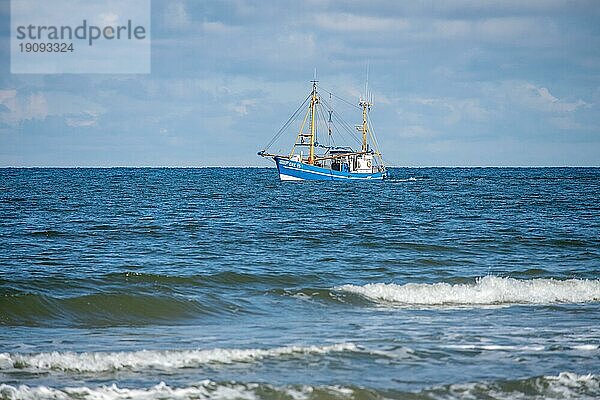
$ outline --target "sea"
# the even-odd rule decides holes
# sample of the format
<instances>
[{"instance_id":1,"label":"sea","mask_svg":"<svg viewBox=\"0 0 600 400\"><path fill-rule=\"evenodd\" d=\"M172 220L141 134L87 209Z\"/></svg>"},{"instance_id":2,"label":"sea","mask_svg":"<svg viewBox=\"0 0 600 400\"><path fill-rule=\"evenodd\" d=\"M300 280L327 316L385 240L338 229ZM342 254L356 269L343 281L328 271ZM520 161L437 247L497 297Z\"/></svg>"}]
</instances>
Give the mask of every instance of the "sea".
<instances>
[{"instance_id":1,"label":"sea","mask_svg":"<svg viewBox=\"0 0 600 400\"><path fill-rule=\"evenodd\" d=\"M0 399L245 399L317 400L324 399L600 399L600 168L391 168L389 180L368 182L280 182L274 168L0 168Z\"/></svg>"}]
</instances>

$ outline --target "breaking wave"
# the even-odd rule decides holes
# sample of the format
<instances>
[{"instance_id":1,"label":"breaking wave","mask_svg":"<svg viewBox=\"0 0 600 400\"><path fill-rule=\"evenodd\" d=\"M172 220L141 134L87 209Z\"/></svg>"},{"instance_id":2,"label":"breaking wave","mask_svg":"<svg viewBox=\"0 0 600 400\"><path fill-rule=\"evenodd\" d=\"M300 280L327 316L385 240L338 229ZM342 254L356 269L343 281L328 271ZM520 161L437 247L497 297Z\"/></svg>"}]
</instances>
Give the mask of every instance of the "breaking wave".
<instances>
[{"instance_id":1,"label":"breaking wave","mask_svg":"<svg viewBox=\"0 0 600 400\"><path fill-rule=\"evenodd\" d=\"M22 354L0 353L0 371L10 369L23 369L39 371L57 370L62 371L89 372L99 372L121 370L172 369L198 367L207 364L219 363L226 364L238 362L249 362L267 358L274 358L288 356L313 355L324 354L333 352L358 351L358 347L350 342L324 346L290 346L267 349L218 349L154 351L114 352L54 352L31 354Z\"/></svg>"},{"instance_id":2,"label":"breaking wave","mask_svg":"<svg viewBox=\"0 0 600 400\"><path fill-rule=\"evenodd\" d=\"M437 283L431 284L406 284L402 285L381 283L367 284L363 286L344 285L334 289L357 294L371 300L395 303L406 305L451 305L468 306L506 304L539 304L600 302L600 280L594 280L570 279L566 280L542 279L520 280L516 279L491 276L486 276L477 279L474 283L462 284Z\"/></svg>"},{"instance_id":3,"label":"breaking wave","mask_svg":"<svg viewBox=\"0 0 600 400\"><path fill-rule=\"evenodd\" d=\"M353 386L325 385L321 386L301 385L289 385L280 387L262 383L217 382L206 380L187 387L173 387L162 382L155 386L147 388L122 388L115 385L91 388L86 386L76 387L55 388L44 386L31 387L26 385L13 386L4 384L0 385L0 399L15 400L44 399L101 399L108 400L131 399L163 399L167 398L188 399L217 399L221 400L240 399L248 400L280 398L298 400L345 399L349 400L371 398L412 399L500 399L532 399L536 400L549 399L596 399L600 394L600 378L595 375L580 375L569 372L563 372L556 376L545 376L516 380L446 385L429 388L416 392L405 392L394 390L384 390Z\"/></svg>"},{"instance_id":4,"label":"breaking wave","mask_svg":"<svg viewBox=\"0 0 600 400\"><path fill-rule=\"evenodd\" d=\"M490 344L455 344L450 345L445 345L441 347L456 350L488 351L503 351L510 352L514 351L525 352L540 352L553 351L556 345L547 346L545 345L512 345ZM600 350L600 345L592 344L567 344L563 345L560 345L560 350L565 351L590 352Z\"/></svg>"}]
</instances>

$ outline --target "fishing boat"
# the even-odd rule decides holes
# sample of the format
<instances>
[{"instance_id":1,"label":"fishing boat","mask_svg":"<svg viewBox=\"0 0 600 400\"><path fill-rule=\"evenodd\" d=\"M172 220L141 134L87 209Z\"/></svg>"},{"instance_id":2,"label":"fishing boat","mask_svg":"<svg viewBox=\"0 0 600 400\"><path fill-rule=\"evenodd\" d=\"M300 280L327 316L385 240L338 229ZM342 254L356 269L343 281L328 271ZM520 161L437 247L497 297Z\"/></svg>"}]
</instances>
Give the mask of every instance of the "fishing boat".
<instances>
[{"instance_id":1,"label":"fishing boat","mask_svg":"<svg viewBox=\"0 0 600 400\"><path fill-rule=\"evenodd\" d=\"M354 131L332 107L333 97L349 103L329 91L329 100L321 95L317 79L311 81L312 91L265 148L257 153L260 156L273 159L276 164L280 180L285 181L318 180L382 180L388 176L369 116L374 98L368 94L368 85L365 85L365 97L361 96L357 106L350 104L362 112L362 124L356 125ZM303 109L307 109L290 152L286 154L275 154L268 151L295 119L301 116ZM343 132L356 141L357 149L347 145L340 146L335 144L334 133ZM321 137L325 143L319 143Z\"/></svg>"}]
</instances>

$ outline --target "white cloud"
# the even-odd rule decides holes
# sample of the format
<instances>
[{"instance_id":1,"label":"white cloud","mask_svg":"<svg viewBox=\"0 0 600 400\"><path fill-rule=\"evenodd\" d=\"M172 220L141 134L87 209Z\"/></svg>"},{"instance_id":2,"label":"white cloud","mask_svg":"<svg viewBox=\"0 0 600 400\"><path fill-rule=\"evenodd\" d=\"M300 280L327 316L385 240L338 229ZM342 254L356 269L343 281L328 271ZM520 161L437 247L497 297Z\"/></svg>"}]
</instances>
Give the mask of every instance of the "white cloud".
<instances>
[{"instance_id":1,"label":"white cloud","mask_svg":"<svg viewBox=\"0 0 600 400\"><path fill-rule=\"evenodd\" d=\"M72 116L68 116L64 119L67 125L73 127L89 127L94 126L98 123L99 112L87 111L77 115Z\"/></svg>"},{"instance_id":2,"label":"white cloud","mask_svg":"<svg viewBox=\"0 0 600 400\"><path fill-rule=\"evenodd\" d=\"M409 125L422 124L425 119L423 115L420 113L408 110L404 108L400 108L396 110L398 117L398 123L405 125Z\"/></svg>"},{"instance_id":3,"label":"white cloud","mask_svg":"<svg viewBox=\"0 0 600 400\"><path fill-rule=\"evenodd\" d=\"M408 29L410 25L409 21L403 18L396 18L378 17L357 15L348 13L320 13L315 16L315 21L318 26L326 30L345 31L376 31L397 30Z\"/></svg>"},{"instance_id":4,"label":"white cloud","mask_svg":"<svg viewBox=\"0 0 600 400\"><path fill-rule=\"evenodd\" d=\"M48 104L45 95L42 93L35 93L30 95L28 99L26 108L29 118L41 119L45 119L48 115Z\"/></svg>"},{"instance_id":5,"label":"white cloud","mask_svg":"<svg viewBox=\"0 0 600 400\"><path fill-rule=\"evenodd\" d=\"M91 126L95 125L100 115L105 112L104 108L81 97L59 92L35 92L26 94L13 89L0 90L0 105L4 106L4 112L0 111L0 121L10 125L15 126L27 120L43 120L50 116L55 116L64 117L64 121L67 125L81 127Z\"/></svg>"},{"instance_id":6,"label":"white cloud","mask_svg":"<svg viewBox=\"0 0 600 400\"><path fill-rule=\"evenodd\" d=\"M439 135L439 132L427 127L420 125L407 125L399 128L398 136L402 138L430 138Z\"/></svg>"},{"instance_id":7,"label":"white cloud","mask_svg":"<svg viewBox=\"0 0 600 400\"><path fill-rule=\"evenodd\" d=\"M539 87L530 83L518 84L512 97L519 101L524 105L530 108L545 112L558 113L570 113L580 108L588 106L586 102L580 99L573 101L562 100L552 95L547 87Z\"/></svg>"},{"instance_id":8,"label":"white cloud","mask_svg":"<svg viewBox=\"0 0 600 400\"><path fill-rule=\"evenodd\" d=\"M442 1L433 3L434 8L438 11L447 14L454 14L458 11L463 13L492 14L496 14L500 13L507 14L531 14L548 13L559 10L567 10L572 9L577 5L571 0L530 0L526 1L518 0L487 1L473 0L455 0L453 1Z\"/></svg>"},{"instance_id":9,"label":"white cloud","mask_svg":"<svg viewBox=\"0 0 600 400\"><path fill-rule=\"evenodd\" d=\"M422 29L416 33L416 37L420 38L464 40L471 42L506 43L521 46L540 46L555 45L564 38L553 20L545 18L531 16L529 17L503 17L472 19L442 19L422 20L420 25Z\"/></svg>"},{"instance_id":10,"label":"white cloud","mask_svg":"<svg viewBox=\"0 0 600 400\"><path fill-rule=\"evenodd\" d=\"M431 98L415 97L410 99L410 101L421 105L431 105L443 103L441 99Z\"/></svg>"},{"instance_id":11,"label":"white cloud","mask_svg":"<svg viewBox=\"0 0 600 400\"><path fill-rule=\"evenodd\" d=\"M115 13L111 12L107 12L109 13L103 13L99 15L99 18L103 26L104 25L109 26L113 26L118 25L119 21L119 15Z\"/></svg>"},{"instance_id":12,"label":"white cloud","mask_svg":"<svg viewBox=\"0 0 600 400\"><path fill-rule=\"evenodd\" d=\"M233 109L238 114L243 116L248 114L249 108L257 104L257 101L253 99L244 99L234 106Z\"/></svg>"},{"instance_id":13,"label":"white cloud","mask_svg":"<svg viewBox=\"0 0 600 400\"><path fill-rule=\"evenodd\" d=\"M480 105L479 100L475 99L462 99L458 100L452 100L448 101L443 105L451 112L443 119L446 124L452 125L464 120L470 122L480 122L488 120L492 113Z\"/></svg>"},{"instance_id":14,"label":"white cloud","mask_svg":"<svg viewBox=\"0 0 600 400\"><path fill-rule=\"evenodd\" d=\"M5 102L15 98L17 93L18 92L14 89L10 89L6 90L0 90L0 104L5 104Z\"/></svg>"},{"instance_id":15,"label":"white cloud","mask_svg":"<svg viewBox=\"0 0 600 400\"><path fill-rule=\"evenodd\" d=\"M434 107L443 110L443 122L447 125L453 125L462 121L471 122L480 122L488 120L491 116L492 112L481 105L479 100L474 98L459 99L451 98L437 98L415 97L408 101L423 106Z\"/></svg>"},{"instance_id":16,"label":"white cloud","mask_svg":"<svg viewBox=\"0 0 600 400\"><path fill-rule=\"evenodd\" d=\"M432 22L433 32L440 36L447 37L465 37L471 34L473 29L472 21L462 20L440 19L442 20L435 20Z\"/></svg>"},{"instance_id":17,"label":"white cloud","mask_svg":"<svg viewBox=\"0 0 600 400\"><path fill-rule=\"evenodd\" d=\"M203 32L207 33L222 34L227 34L239 32L241 28L234 26L225 24L221 22L217 21L205 21L201 25Z\"/></svg>"},{"instance_id":18,"label":"white cloud","mask_svg":"<svg viewBox=\"0 0 600 400\"><path fill-rule=\"evenodd\" d=\"M0 104L6 107L6 111L0 114L0 121L12 125L20 123L21 121L33 119L45 119L48 115L48 103L44 94L40 92L30 94L26 96L18 96L17 90L11 89L7 90L0 90Z\"/></svg>"},{"instance_id":19,"label":"white cloud","mask_svg":"<svg viewBox=\"0 0 600 400\"><path fill-rule=\"evenodd\" d=\"M175 30L183 30L187 28L191 25L191 20L188 12L185 5L182 1L170 1L165 9L164 18L164 24L167 28Z\"/></svg>"},{"instance_id":20,"label":"white cloud","mask_svg":"<svg viewBox=\"0 0 600 400\"><path fill-rule=\"evenodd\" d=\"M571 114L566 116L559 116L550 118L550 123L555 127L562 130L573 130L586 129L583 125L573 120Z\"/></svg>"}]
</instances>

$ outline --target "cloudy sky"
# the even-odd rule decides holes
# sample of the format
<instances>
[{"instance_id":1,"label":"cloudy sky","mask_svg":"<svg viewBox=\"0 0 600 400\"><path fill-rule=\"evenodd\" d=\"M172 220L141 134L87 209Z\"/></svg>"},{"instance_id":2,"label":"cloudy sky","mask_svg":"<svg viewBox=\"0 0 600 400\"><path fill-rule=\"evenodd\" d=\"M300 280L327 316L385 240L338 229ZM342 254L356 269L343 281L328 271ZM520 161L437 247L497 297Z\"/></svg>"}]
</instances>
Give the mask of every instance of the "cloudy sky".
<instances>
[{"instance_id":1,"label":"cloudy sky","mask_svg":"<svg viewBox=\"0 0 600 400\"><path fill-rule=\"evenodd\" d=\"M304 0L300 1L215 1L169 0L152 2L152 74L126 75L70 74L39 75L11 74L9 56L9 1L0 0L0 166L244 166L271 165L255 155L272 137L309 92L314 68L322 85L348 100L357 101L365 80L366 64L370 65L369 85L376 100L371 115L387 163L398 166L515 166L600 165L600 3L596 1L547 0L365 1Z\"/></svg>"}]
</instances>

